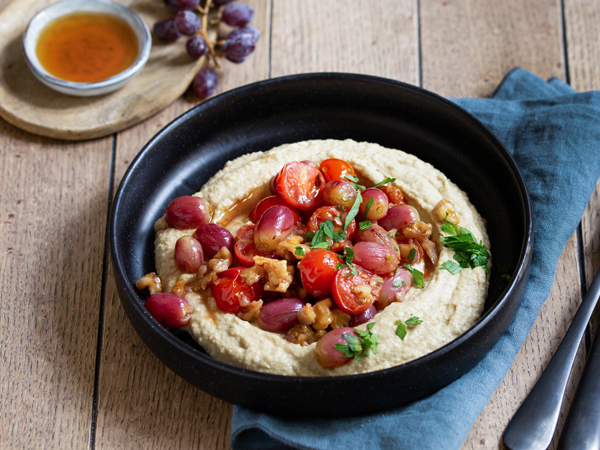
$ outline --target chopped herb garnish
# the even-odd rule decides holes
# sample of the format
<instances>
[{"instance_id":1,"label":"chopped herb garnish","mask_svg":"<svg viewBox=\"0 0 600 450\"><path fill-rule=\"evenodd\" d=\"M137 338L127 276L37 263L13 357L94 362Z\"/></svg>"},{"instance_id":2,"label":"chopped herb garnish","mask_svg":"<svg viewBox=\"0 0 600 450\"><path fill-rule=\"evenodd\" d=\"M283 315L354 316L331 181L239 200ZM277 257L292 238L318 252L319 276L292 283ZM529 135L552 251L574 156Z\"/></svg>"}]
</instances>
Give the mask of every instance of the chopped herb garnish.
<instances>
[{"instance_id":1,"label":"chopped herb garnish","mask_svg":"<svg viewBox=\"0 0 600 450\"><path fill-rule=\"evenodd\" d=\"M306 256L306 255L303 248L300 246L296 246L294 254L297 255L302 256Z\"/></svg>"},{"instance_id":2,"label":"chopped herb garnish","mask_svg":"<svg viewBox=\"0 0 600 450\"><path fill-rule=\"evenodd\" d=\"M440 268L449 271L452 275L456 275L457 274L462 270L462 267L454 261L448 260L441 265Z\"/></svg>"},{"instance_id":3,"label":"chopped herb garnish","mask_svg":"<svg viewBox=\"0 0 600 450\"><path fill-rule=\"evenodd\" d=\"M397 326L396 330L396 334L399 338L403 340L407 333L407 326L415 326L423 322L422 320L415 316L412 316L404 322L399 318L395 323Z\"/></svg>"},{"instance_id":4,"label":"chopped herb garnish","mask_svg":"<svg viewBox=\"0 0 600 450\"><path fill-rule=\"evenodd\" d=\"M341 178L345 178L358 190L365 190L366 188L365 186L358 184L359 180L360 179L356 176L346 174Z\"/></svg>"},{"instance_id":5,"label":"chopped herb garnish","mask_svg":"<svg viewBox=\"0 0 600 450\"><path fill-rule=\"evenodd\" d=\"M399 278L395 280L394 281L392 284L393 287L399 287L400 285L405 286L406 286L406 283L401 279Z\"/></svg>"},{"instance_id":6,"label":"chopped herb garnish","mask_svg":"<svg viewBox=\"0 0 600 450\"><path fill-rule=\"evenodd\" d=\"M357 196L353 205L347 215L344 224L344 226L341 231L345 231L352 221L355 218L359 211L359 207L362 201L362 195L357 195Z\"/></svg>"},{"instance_id":7,"label":"chopped herb garnish","mask_svg":"<svg viewBox=\"0 0 600 450\"><path fill-rule=\"evenodd\" d=\"M336 271L346 267L350 268L352 274L356 276L358 273L356 267L356 265L352 263L354 256L354 251L349 247L345 247L345 253L338 257L345 262L339 262L336 266ZM349 278L349 276L346 277Z\"/></svg>"},{"instance_id":8,"label":"chopped herb garnish","mask_svg":"<svg viewBox=\"0 0 600 450\"><path fill-rule=\"evenodd\" d=\"M354 359L359 360L361 356L369 356L369 351L373 351L373 355L378 353L377 346L380 342L376 334L371 331L375 324L374 322L367 325L367 330L364 331L356 329L353 330L360 336L356 336L351 333L344 333L342 336L348 345L341 344L339 343L334 345L335 349L345 354L344 357L354 357Z\"/></svg>"},{"instance_id":9,"label":"chopped herb garnish","mask_svg":"<svg viewBox=\"0 0 600 450\"><path fill-rule=\"evenodd\" d=\"M371 197L365 206L365 210L364 211L363 216L367 221L368 219L368 214L374 202L374 197Z\"/></svg>"},{"instance_id":10,"label":"chopped herb garnish","mask_svg":"<svg viewBox=\"0 0 600 450\"><path fill-rule=\"evenodd\" d=\"M365 221L359 222L359 228L362 230L366 230L370 228L373 224L373 222L369 220L367 220Z\"/></svg>"},{"instance_id":11,"label":"chopped herb garnish","mask_svg":"<svg viewBox=\"0 0 600 450\"><path fill-rule=\"evenodd\" d=\"M380 182L371 187L373 188L377 188L386 184L396 181L396 178L386 177L388 178L386 178Z\"/></svg>"},{"instance_id":12,"label":"chopped herb garnish","mask_svg":"<svg viewBox=\"0 0 600 450\"><path fill-rule=\"evenodd\" d=\"M419 287L424 287L424 277L423 273L409 265L409 264L404 263L403 266L411 272L413 276L413 280L415 284Z\"/></svg>"},{"instance_id":13,"label":"chopped herb garnish","mask_svg":"<svg viewBox=\"0 0 600 450\"><path fill-rule=\"evenodd\" d=\"M416 248L412 248L409 252L407 259L408 259L409 264L411 264L411 266L414 262L416 254Z\"/></svg>"},{"instance_id":14,"label":"chopped herb garnish","mask_svg":"<svg viewBox=\"0 0 600 450\"><path fill-rule=\"evenodd\" d=\"M336 208L338 211L345 212L345 210L344 206L340 205L337 205Z\"/></svg>"},{"instance_id":15,"label":"chopped herb garnish","mask_svg":"<svg viewBox=\"0 0 600 450\"><path fill-rule=\"evenodd\" d=\"M472 232L462 227L459 227L446 219L444 219L442 226L442 230L448 236L441 236L440 239L443 245L456 250L453 258L461 268L469 268L473 269L480 266L489 274L489 270L487 265L490 257L488 249L483 245L481 240L478 244Z\"/></svg>"},{"instance_id":16,"label":"chopped herb garnish","mask_svg":"<svg viewBox=\"0 0 600 450\"><path fill-rule=\"evenodd\" d=\"M326 239L328 238L335 242L341 241L348 237L343 233L334 231L335 223L329 219L327 219L322 223L320 224L319 228L316 232L312 233L306 233L306 238L311 240L309 244L311 248L320 248L329 249L329 241Z\"/></svg>"}]
</instances>

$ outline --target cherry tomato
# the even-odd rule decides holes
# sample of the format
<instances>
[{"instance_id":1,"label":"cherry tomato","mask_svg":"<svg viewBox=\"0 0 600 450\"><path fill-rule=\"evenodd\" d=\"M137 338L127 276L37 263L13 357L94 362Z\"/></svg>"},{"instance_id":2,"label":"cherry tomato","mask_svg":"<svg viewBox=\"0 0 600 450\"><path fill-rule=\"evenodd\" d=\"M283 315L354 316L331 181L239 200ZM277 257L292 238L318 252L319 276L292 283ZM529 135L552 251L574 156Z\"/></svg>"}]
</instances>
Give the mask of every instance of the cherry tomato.
<instances>
[{"instance_id":1,"label":"cherry tomato","mask_svg":"<svg viewBox=\"0 0 600 450\"><path fill-rule=\"evenodd\" d=\"M235 255L240 263L245 266L249 267L254 265L254 256L261 256L271 258L275 258L275 252L264 252L257 249L254 240L254 235L255 225L251 224L248 224L241 227L236 234L236 240L234 248Z\"/></svg>"},{"instance_id":2,"label":"cherry tomato","mask_svg":"<svg viewBox=\"0 0 600 450\"><path fill-rule=\"evenodd\" d=\"M278 195L274 195L265 198L260 201L254 206L249 215L249 219L256 224L260 219L266 210L273 206L279 205L288 207L292 212L294 216L294 224L300 224L301 222L300 216L297 209L290 205L284 200L282 196Z\"/></svg>"},{"instance_id":3,"label":"cherry tomato","mask_svg":"<svg viewBox=\"0 0 600 450\"><path fill-rule=\"evenodd\" d=\"M325 206L317 209L311 216L307 224L307 231L312 232L318 231L322 223L323 223L328 219L332 221L334 225L334 232L340 232L345 222L347 214L348 213L340 211L335 206ZM356 222L353 218L352 220L344 232L348 237L339 241L335 242L329 237L327 238L331 250L335 252L343 251L348 241L350 241L354 236L356 232Z\"/></svg>"},{"instance_id":4,"label":"cherry tomato","mask_svg":"<svg viewBox=\"0 0 600 450\"><path fill-rule=\"evenodd\" d=\"M360 266L354 265L357 275L354 275L349 267L345 267L339 270L334 280L332 293L335 302L341 310L350 314L357 314L365 311L371 307L378 298L381 291L383 280ZM364 286L365 295L358 295L362 292L360 286Z\"/></svg>"},{"instance_id":5,"label":"cherry tomato","mask_svg":"<svg viewBox=\"0 0 600 450\"><path fill-rule=\"evenodd\" d=\"M349 181L344 175L355 176L355 172L352 166L347 162L336 158L333 158L322 161L320 165L320 168L324 175L327 181Z\"/></svg>"},{"instance_id":6,"label":"cherry tomato","mask_svg":"<svg viewBox=\"0 0 600 450\"><path fill-rule=\"evenodd\" d=\"M298 264L301 280L304 287L309 294L317 298L329 296L332 291L332 285L338 270L337 271L336 267L340 260L336 253L332 251L324 249L316 249L310 251Z\"/></svg>"},{"instance_id":7,"label":"cherry tomato","mask_svg":"<svg viewBox=\"0 0 600 450\"><path fill-rule=\"evenodd\" d=\"M224 312L237 313L241 308L240 301L244 300L251 302L260 299L263 292L263 288L262 283L258 282L249 286L243 277L239 274L246 267L237 267L226 270L218 274L218 278L212 285L212 291L218 308Z\"/></svg>"},{"instance_id":8,"label":"cherry tomato","mask_svg":"<svg viewBox=\"0 0 600 450\"><path fill-rule=\"evenodd\" d=\"M286 202L295 207L302 210L308 210L316 208L321 204L323 193L323 189L326 183L322 173L319 169L312 165L301 163L303 162L293 161L284 165L279 174L276 181L278 194L279 192Z\"/></svg>"}]
</instances>

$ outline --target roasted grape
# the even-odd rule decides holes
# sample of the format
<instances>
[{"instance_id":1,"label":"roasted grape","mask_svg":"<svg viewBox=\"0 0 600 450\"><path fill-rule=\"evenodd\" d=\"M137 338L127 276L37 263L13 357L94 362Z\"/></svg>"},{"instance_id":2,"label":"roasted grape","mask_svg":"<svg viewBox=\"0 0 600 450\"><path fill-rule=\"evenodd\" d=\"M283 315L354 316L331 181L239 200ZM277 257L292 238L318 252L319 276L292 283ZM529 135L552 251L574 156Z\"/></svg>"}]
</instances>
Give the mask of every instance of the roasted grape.
<instances>
[{"instance_id":1,"label":"roasted grape","mask_svg":"<svg viewBox=\"0 0 600 450\"><path fill-rule=\"evenodd\" d=\"M419 214L415 208L406 204L402 204L390 208L385 216L377 223L387 230L393 230L391 229L401 230L406 225L418 222L420 219Z\"/></svg>"},{"instance_id":2,"label":"roasted grape","mask_svg":"<svg viewBox=\"0 0 600 450\"><path fill-rule=\"evenodd\" d=\"M203 249L200 242L192 236L183 236L178 239L175 246L174 255L175 264L180 271L186 273L194 273L198 271L204 261Z\"/></svg>"},{"instance_id":3,"label":"roasted grape","mask_svg":"<svg viewBox=\"0 0 600 450\"><path fill-rule=\"evenodd\" d=\"M263 329L269 331L280 332L288 330L298 322L298 312L304 307L304 302L298 298L285 298L266 303L262 307L258 319L258 325Z\"/></svg>"},{"instance_id":4,"label":"roasted grape","mask_svg":"<svg viewBox=\"0 0 600 450\"><path fill-rule=\"evenodd\" d=\"M323 200L325 204L335 206L339 205L345 207L347 212L353 205L357 196L357 191L352 184L342 181L329 181L325 186L323 193Z\"/></svg>"},{"instance_id":5,"label":"roasted grape","mask_svg":"<svg viewBox=\"0 0 600 450\"><path fill-rule=\"evenodd\" d=\"M166 220L169 225L175 228L183 229L190 228L195 228L209 222L211 218L211 209L208 203L203 198L195 196L182 196L175 199L167 206L166 213Z\"/></svg>"},{"instance_id":6,"label":"roasted grape","mask_svg":"<svg viewBox=\"0 0 600 450\"><path fill-rule=\"evenodd\" d=\"M192 310L186 299L177 295L168 293L160 293L153 295L146 300L144 306L151 316L155 319L164 327L168 329L175 328L180 328L188 324L192 314Z\"/></svg>"},{"instance_id":7,"label":"roasted grape","mask_svg":"<svg viewBox=\"0 0 600 450\"><path fill-rule=\"evenodd\" d=\"M234 251L235 240L231 232L222 226L214 223L207 223L197 228L194 234L194 236L202 246L205 255L207 259L212 258L222 247L226 247L230 252Z\"/></svg>"},{"instance_id":8,"label":"roasted grape","mask_svg":"<svg viewBox=\"0 0 600 450\"><path fill-rule=\"evenodd\" d=\"M277 205L266 210L262 215L256 226L254 234L254 241L257 248L262 251L270 251L275 250L280 243L290 235L295 222L294 216L292 212L288 207Z\"/></svg>"},{"instance_id":9,"label":"roasted grape","mask_svg":"<svg viewBox=\"0 0 600 450\"><path fill-rule=\"evenodd\" d=\"M382 191L376 188L369 188L361 193L363 199L359 209L360 213L364 218L372 221L376 221L383 218L387 214L389 202L387 195Z\"/></svg>"},{"instance_id":10,"label":"roasted grape","mask_svg":"<svg viewBox=\"0 0 600 450\"><path fill-rule=\"evenodd\" d=\"M354 256L353 262L372 272L379 275L386 275L393 271L399 264L399 259L397 253L389 246L381 243L373 242L358 242L353 246Z\"/></svg>"}]
</instances>

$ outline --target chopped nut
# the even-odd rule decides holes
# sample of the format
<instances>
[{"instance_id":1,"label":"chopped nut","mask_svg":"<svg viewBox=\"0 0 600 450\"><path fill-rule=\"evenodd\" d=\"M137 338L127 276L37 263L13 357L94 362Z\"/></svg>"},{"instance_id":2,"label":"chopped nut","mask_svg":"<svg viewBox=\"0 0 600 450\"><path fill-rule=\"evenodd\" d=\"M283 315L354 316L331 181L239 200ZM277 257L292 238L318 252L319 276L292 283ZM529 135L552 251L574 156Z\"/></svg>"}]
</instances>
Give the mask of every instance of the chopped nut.
<instances>
[{"instance_id":1,"label":"chopped nut","mask_svg":"<svg viewBox=\"0 0 600 450\"><path fill-rule=\"evenodd\" d=\"M237 314L238 318L242 320L250 322L253 320L257 319L261 308L263 304L263 300L260 300L251 302L249 306L242 311Z\"/></svg>"},{"instance_id":2,"label":"chopped nut","mask_svg":"<svg viewBox=\"0 0 600 450\"><path fill-rule=\"evenodd\" d=\"M188 280L182 277L183 278L178 279L170 292L181 297L185 297L186 294L192 291L192 288L187 283Z\"/></svg>"},{"instance_id":3,"label":"chopped nut","mask_svg":"<svg viewBox=\"0 0 600 450\"><path fill-rule=\"evenodd\" d=\"M332 307L332 303L331 299L327 298L316 303L313 309L316 317L314 322L311 326L316 330L325 330L333 321L334 317L330 309Z\"/></svg>"},{"instance_id":4,"label":"chopped nut","mask_svg":"<svg viewBox=\"0 0 600 450\"><path fill-rule=\"evenodd\" d=\"M421 243L423 249L430 260L434 265L437 263L438 259L438 253L437 248L434 243L434 242L429 239L427 239Z\"/></svg>"},{"instance_id":5,"label":"chopped nut","mask_svg":"<svg viewBox=\"0 0 600 450\"><path fill-rule=\"evenodd\" d=\"M293 261L303 259L305 255L309 253L310 249L307 245L301 245L304 241L304 237L292 233L284 240L279 244L276 250L277 255L284 258L289 261ZM296 248L301 246L302 250L301 254L296 254Z\"/></svg>"},{"instance_id":6,"label":"chopped nut","mask_svg":"<svg viewBox=\"0 0 600 450\"><path fill-rule=\"evenodd\" d=\"M432 213L437 216L440 222L447 220L455 225L459 226L459 219L455 211L455 207L450 201L446 199L441 199L436 205L433 209Z\"/></svg>"},{"instance_id":7,"label":"chopped nut","mask_svg":"<svg viewBox=\"0 0 600 450\"><path fill-rule=\"evenodd\" d=\"M285 337L287 341L304 346L310 345L310 344L318 341L322 337L326 334L326 330L315 331L312 327L305 325L297 324L288 331Z\"/></svg>"},{"instance_id":8,"label":"chopped nut","mask_svg":"<svg viewBox=\"0 0 600 450\"><path fill-rule=\"evenodd\" d=\"M350 314L346 313L338 308L331 309L333 316L333 320L331 324L332 329L338 329L336 328L346 327L350 324L351 318Z\"/></svg>"},{"instance_id":9,"label":"chopped nut","mask_svg":"<svg viewBox=\"0 0 600 450\"><path fill-rule=\"evenodd\" d=\"M263 267L258 265L254 265L245 269L240 272L240 276L245 279L246 283L250 286L254 284L262 279L264 279L266 275Z\"/></svg>"},{"instance_id":10,"label":"chopped nut","mask_svg":"<svg viewBox=\"0 0 600 450\"><path fill-rule=\"evenodd\" d=\"M143 276L143 277L136 281L136 287L141 290L148 289L150 294L153 295L162 292L162 284L161 280L155 272L151 272Z\"/></svg>"},{"instance_id":11,"label":"chopped nut","mask_svg":"<svg viewBox=\"0 0 600 450\"><path fill-rule=\"evenodd\" d=\"M365 284L361 284L352 287L351 290L355 295L356 293L357 301L360 303L370 302L372 299L371 293L372 291L372 286Z\"/></svg>"},{"instance_id":12,"label":"chopped nut","mask_svg":"<svg viewBox=\"0 0 600 450\"><path fill-rule=\"evenodd\" d=\"M214 256L207 264L208 269L218 273L222 272L226 270L230 267L233 262L233 257L231 253L227 247L223 246Z\"/></svg>"},{"instance_id":13,"label":"chopped nut","mask_svg":"<svg viewBox=\"0 0 600 450\"><path fill-rule=\"evenodd\" d=\"M263 288L268 291L281 292L286 292L293 280L294 268L293 266L287 264L287 262L283 260L277 260L258 256L254 256L255 265L262 266L266 272L267 280Z\"/></svg>"},{"instance_id":14,"label":"chopped nut","mask_svg":"<svg viewBox=\"0 0 600 450\"><path fill-rule=\"evenodd\" d=\"M316 318L316 314L313 309L311 303L306 303L302 309L297 313L298 320L300 324L305 325L311 325L315 322Z\"/></svg>"},{"instance_id":15,"label":"chopped nut","mask_svg":"<svg viewBox=\"0 0 600 450\"><path fill-rule=\"evenodd\" d=\"M432 231L432 225L421 221L417 222L406 225L402 228L402 234L406 237L416 239L421 242L431 237Z\"/></svg>"}]
</instances>

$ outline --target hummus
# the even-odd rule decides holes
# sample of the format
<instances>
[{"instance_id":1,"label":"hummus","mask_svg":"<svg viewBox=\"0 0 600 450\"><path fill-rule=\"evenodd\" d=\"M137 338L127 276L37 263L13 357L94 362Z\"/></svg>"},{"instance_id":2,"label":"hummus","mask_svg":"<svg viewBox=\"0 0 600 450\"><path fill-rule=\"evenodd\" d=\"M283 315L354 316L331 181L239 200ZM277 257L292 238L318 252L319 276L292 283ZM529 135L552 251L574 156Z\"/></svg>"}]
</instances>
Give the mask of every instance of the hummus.
<instances>
[{"instance_id":1,"label":"hummus","mask_svg":"<svg viewBox=\"0 0 600 450\"><path fill-rule=\"evenodd\" d=\"M226 164L196 195L205 198L214 208L212 221L223 224L234 234L247 220L245 215L229 221L230 210L258 192L264 192L271 179L287 162L309 160L317 165L327 158L338 158L348 162L365 178L375 184L387 177L395 177L393 184L402 190L419 213L422 221L433 224L432 240L436 243L439 253L437 267L425 279L423 288L413 286L408 292L404 301L392 303L374 317L372 332L379 337L378 353L365 356L332 370L321 367L314 356L315 343L303 346L286 341L282 334L263 330L255 324L219 310L209 289L202 293L190 292L185 297L194 310L186 329L213 358L239 367L276 374L303 376L324 376L356 374L389 368L428 354L455 339L473 326L481 315L488 288L488 275L482 267L464 269L455 275L439 268L445 261L452 260L455 250L440 245L441 222L431 211L443 198L452 202L462 227L467 229L489 249L490 244L483 220L469 201L466 194L434 167L409 154L370 143L332 140L314 140L279 146L269 151L248 154ZM170 292L178 281L195 275L182 274L175 266L173 255L176 239L194 231L169 228L164 217L156 222L155 254L158 274L163 284L163 292ZM423 320L418 326L410 327L403 340L396 335L397 319L405 321L413 315ZM367 323L356 328L366 330Z\"/></svg>"}]
</instances>

